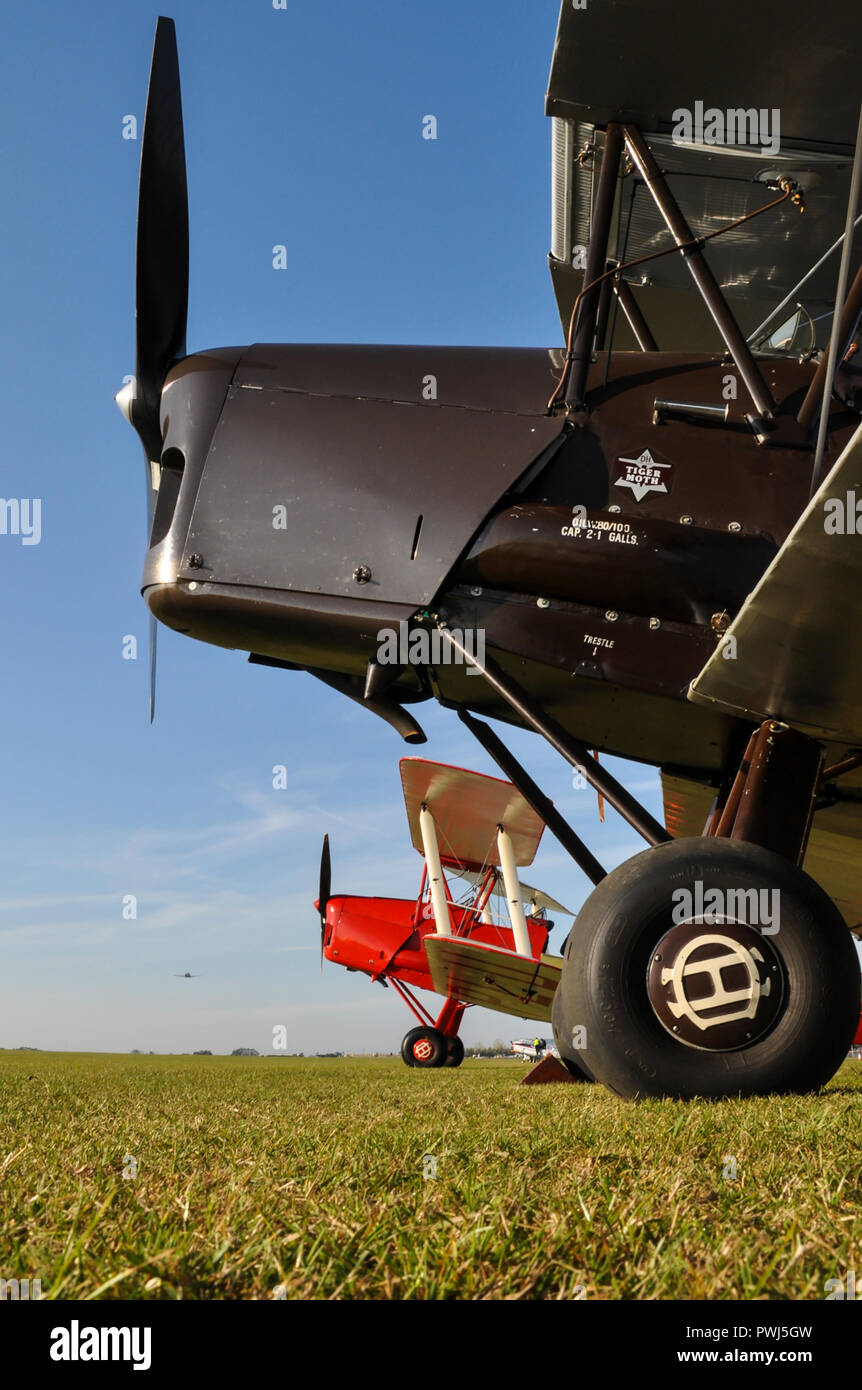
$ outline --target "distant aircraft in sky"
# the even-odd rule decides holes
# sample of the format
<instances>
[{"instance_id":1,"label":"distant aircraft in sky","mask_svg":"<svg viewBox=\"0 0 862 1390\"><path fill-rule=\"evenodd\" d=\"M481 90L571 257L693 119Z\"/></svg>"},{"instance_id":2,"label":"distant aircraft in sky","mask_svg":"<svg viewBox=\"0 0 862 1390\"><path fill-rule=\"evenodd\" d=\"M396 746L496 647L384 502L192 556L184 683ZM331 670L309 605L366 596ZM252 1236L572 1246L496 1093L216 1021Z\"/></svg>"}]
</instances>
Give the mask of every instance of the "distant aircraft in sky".
<instances>
[{"instance_id":1,"label":"distant aircraft in sky","mask_svg":"<svg viewBox=\"0 0 862 1390\"><path fill-rule=\"evenodd\" d=\"M185 972L184 974L175 974L174 977L177 978L199 978L199 975L194 975L189 972Z\"/></svg>"}]
</instances>

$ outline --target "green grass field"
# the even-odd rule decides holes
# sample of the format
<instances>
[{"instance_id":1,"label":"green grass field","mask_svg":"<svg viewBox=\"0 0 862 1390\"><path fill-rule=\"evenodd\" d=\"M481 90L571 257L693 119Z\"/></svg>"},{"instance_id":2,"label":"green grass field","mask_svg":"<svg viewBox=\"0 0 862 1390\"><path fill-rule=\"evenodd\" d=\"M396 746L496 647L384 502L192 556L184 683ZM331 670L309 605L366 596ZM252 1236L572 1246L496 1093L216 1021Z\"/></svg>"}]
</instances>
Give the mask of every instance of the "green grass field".
<instances>
[{"instance_id":1,"label":"green grass field","mask_svg":"<svg viewBox=\"0 0 862 1390\"><path fill-rule=\"evenodd\" d=\"M44 1298L325 1299L823 1299L825 1280L862 1267L862 1160L858 1146L862 1064L849 1062L820 1097L691 1103L624 1103L597 1086L519 1087L526 1068L516 1062L467 1062L460 1070L410 1071L397 1059L294 1060L0 1052L0 1277L40 1278Z\"/></svg>"}]
</instances>

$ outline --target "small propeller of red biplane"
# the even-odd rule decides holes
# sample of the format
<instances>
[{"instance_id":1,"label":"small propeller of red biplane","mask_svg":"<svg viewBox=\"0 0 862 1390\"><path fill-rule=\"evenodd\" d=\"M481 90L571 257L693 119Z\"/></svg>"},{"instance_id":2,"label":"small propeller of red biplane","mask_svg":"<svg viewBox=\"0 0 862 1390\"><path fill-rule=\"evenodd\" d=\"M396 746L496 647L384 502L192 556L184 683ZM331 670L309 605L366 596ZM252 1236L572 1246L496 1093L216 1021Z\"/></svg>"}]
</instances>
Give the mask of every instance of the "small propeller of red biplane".
<instances>
[{"instance_id":1,"label":"small propeller of red biplane","mask_svg":"<svg viewBox=\"0 0 862 1390\"><path fill-rule=\"evenodd\" d=\"M571 915L557 900L519 880L518 869L532 863L546 825L511 782L419 758L405 758L399 763L411 840L424 862L416 900L332 894L329 838L324 838L317 908L320 916L322 956L396 990L418 1022L403 1038L401 1053L406 1065L418 1067L459 1066L465 1050L458 1034L465 1009L472 1004L526 1019L548 1021L563 960L545 953L553 923L546 914L550 911ZM415 996L414 989L433 991L446 999L436 1019Z\"/></svg>"}]
</instances>

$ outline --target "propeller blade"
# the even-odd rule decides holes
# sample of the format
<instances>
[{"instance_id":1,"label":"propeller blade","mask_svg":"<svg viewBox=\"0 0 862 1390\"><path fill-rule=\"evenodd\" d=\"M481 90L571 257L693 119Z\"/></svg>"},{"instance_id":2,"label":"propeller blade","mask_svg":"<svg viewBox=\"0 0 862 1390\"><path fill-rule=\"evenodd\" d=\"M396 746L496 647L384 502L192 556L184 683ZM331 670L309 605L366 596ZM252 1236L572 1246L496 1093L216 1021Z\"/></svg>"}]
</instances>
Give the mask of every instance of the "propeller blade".
<instances>
[{"instance_id":1,"label":"propeller blade","mask_svg":"<svg viewBox=\"0 0 862 1390\"><path fill-rule=\"evenodd\" d=\"M151 614L149 620L149 721L151 725L154 719L156 688L157 640L157 625L156 620Z\"/></svg>"},{"instance_id":2,"label":"propeller blade","mask_svg":"<svg viewBox=\"0 0 862 1390\"><path fill-rule=\"evenodd\" d=\"M326 908L331 892L331 861L329 839L328 834L324 836L321 857L319 887L319 909L321 917L325 919Z\"/></svg>"},{"instance_id":3,"label":"propeller blade","mask_svg":"<svg viewBox=\"0 0 862 1390\"><path fill-rule=\"evenodd\" d=\"M138 199L136 270L136 379L130 419L142 439L148 460L158 460L161 452L159 413L161 390L171 363L185 354L189 264L188 205L181 96L175 26L171 19L159 17L156 28L142 141Z\"/></svg>"},{"instance_id":4,"label":"propeller blade","mask_svg":"<svg viewBox=\"0 0 862 1390\"><path fill-rule=\"evenodd\" d=\"M143 131L138 192L136 267L136 371L115 397L118 407L139 435L145 452L147 500L147 542L151 538L159 485L162 444L160 422L161 395L167 373L175 361L185 355L189 267L188 204L180 80L175 27L172 19L160 17L156 26ZM155 710L156 655L157 649L156 620L149 618L149 719L152 724Z\"/></svg>"},{"instance_id":5,"label":"propeller blade","mask_svg":"<svg viewBox=\"0 0 862 1390\"><path fill-rule=\"evenodd\" d=\"M331 860L328 834L325 834L323 842L320 865L318 905L321 924L321 941L320 962L322 971L327 906L331 893Z\"/></svg>"}]
</instances>

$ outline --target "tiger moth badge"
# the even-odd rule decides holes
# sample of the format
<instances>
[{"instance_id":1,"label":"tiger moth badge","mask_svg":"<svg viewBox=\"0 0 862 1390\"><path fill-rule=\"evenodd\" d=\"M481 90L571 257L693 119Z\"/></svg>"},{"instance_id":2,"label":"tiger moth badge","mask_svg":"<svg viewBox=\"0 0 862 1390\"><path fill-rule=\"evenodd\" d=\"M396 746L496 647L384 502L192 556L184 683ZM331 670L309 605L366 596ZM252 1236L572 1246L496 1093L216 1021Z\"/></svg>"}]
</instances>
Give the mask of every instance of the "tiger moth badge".
<instances>
[{"instance_id":1,"label":"tiger moth badge","mask_svg":"<svg viewBox=\"0 0 862 1390\"><path fill-rule=\"evenodd\" d=\"M670 479L668 475L663 475L662 470L672 471L672 465L659 463L653 457L647 448L638 458L618 458L617 462L623 466L623 474L615 480L615 485L632 489L635 501L640 502L650 492L667 493L668 489L666 484Z\"/></svg>"}]
</instances>

